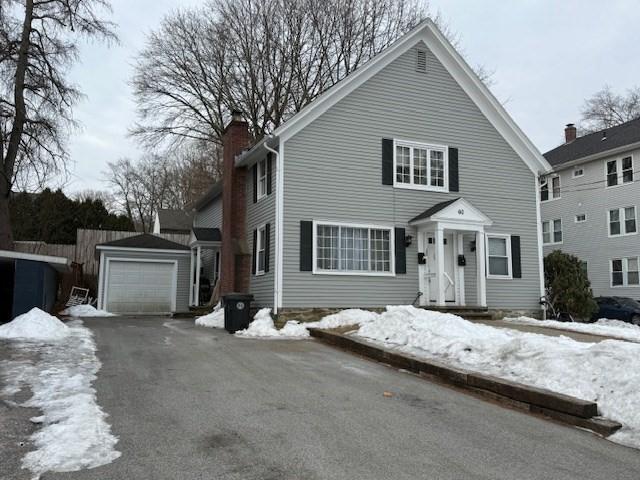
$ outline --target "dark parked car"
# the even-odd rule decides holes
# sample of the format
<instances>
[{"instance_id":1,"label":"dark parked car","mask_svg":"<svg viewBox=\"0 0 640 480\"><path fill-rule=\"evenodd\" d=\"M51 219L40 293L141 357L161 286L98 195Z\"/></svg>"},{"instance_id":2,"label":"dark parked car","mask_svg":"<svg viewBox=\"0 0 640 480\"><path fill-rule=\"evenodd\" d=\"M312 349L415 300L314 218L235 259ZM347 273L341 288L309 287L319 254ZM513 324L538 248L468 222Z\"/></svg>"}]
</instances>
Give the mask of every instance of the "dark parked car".
<instances>
[{"instance_id":1,"label":"dark parked car","mask_svg":"<svg viewBox=\"0 0 640 480\"><path fill-rule=\"evenodd\" d=\"M640 325L640 302L626 297L598 297L594 299L598 305L598 311L594 314L592 318L594 321L601 318L614 319L620 320L638 325Z\"/></svg>"}]
</instances>

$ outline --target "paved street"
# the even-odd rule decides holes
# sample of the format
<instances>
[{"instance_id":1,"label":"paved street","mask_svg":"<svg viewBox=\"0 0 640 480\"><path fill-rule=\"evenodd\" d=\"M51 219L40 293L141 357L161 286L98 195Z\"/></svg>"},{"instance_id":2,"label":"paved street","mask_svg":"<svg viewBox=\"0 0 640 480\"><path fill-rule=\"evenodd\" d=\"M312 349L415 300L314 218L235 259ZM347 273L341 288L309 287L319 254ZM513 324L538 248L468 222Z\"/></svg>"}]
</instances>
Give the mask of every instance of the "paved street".
<instances>
[{"instance_id":1,"label":"paved street","mask_svg":"<svg viewBox=\"0 0 640 480\"><path fill-rule=\"evenodd\" d=\"M598 438L590 434L503 408L328 347L314 341L246 340L231 337L225 331L195 327L191 321L164 319L99 319L84 322L95 332L99 359L104 363L96 384L99 403L108 414L122 457L111 464L91 470L61 474L45 474L44 479L245 479L476 479L638 479L640 453ZM394 392L392 398L383 397L384 391Z\"/></svg>"}]
</instances>

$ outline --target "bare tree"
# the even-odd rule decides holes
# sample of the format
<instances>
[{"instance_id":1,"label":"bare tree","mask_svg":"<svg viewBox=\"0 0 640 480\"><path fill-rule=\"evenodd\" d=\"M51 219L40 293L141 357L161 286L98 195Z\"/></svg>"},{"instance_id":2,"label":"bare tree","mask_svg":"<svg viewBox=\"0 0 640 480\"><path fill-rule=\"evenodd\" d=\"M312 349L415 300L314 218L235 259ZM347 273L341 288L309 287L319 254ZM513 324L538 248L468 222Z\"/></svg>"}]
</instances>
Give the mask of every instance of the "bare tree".
<instances>
[{"instance_id":1,"label":"bare tree","mask_svg":"<svg viewBox=\"0 0 640 480\"><path fill-rule=\"evenodd\" d=\"M13 249L8 204L12 186L19 181L41 184L54 173L64 168L66 157L65 142L70 131L74 126L71 109L81 95L78 89L65 78L68 68L77 58L77 43L80 36L111 40L116 40L112 23L102 20L101 15L111 9L108 0L1 0L0 5L0 158L2 162L0 173L0 248Z\"/></svg>"},{"instance_id":2,"label":"bare tree","mask_svg":"<svg viewBox=\"0 0 640 480\"><path fill-rule=\"evenodd\" d=\"M220 152L216 150L212 152L206 145L189 143L178 150L174 150L171 155L145 154L136 162L123 158L114 163L110 163L106 178L113 189L116 200L120 208L141 231L146 232L151 231L154 213L163 208L188 210L220 176Z\"/></svg>"},{"instance_id":3,"label":"bare tree","mask_svg":"<svg viewBox=\"0 0 640 480\"><path fill-rule=\"evenodd\" d=\"M585 101L582 111L582 115L581 130L587 133L609 128L634 119L640 118L640 87L637 86L626 91L626 94L617 94L606 84L604 88Z\"/></svg>"},{"instance_id":4,"label":"bare tree","mask_svg":"<svg viewBox=\"0 0 640 480\"><path fill-rule=\"evenodd\" d=\"M138 55L133 85L140 120L131 132L148 147L156 147L189 139L218 143L230 110L237 107L245 112L255 139L262 137L310 102L321 93L386 47L427 15L427 7L421 0L329 0L321 2L310 0L211 0L200 8L179 11L165 18L159 29L148 36L146 48Z\"/></svg>"}]
</instances>

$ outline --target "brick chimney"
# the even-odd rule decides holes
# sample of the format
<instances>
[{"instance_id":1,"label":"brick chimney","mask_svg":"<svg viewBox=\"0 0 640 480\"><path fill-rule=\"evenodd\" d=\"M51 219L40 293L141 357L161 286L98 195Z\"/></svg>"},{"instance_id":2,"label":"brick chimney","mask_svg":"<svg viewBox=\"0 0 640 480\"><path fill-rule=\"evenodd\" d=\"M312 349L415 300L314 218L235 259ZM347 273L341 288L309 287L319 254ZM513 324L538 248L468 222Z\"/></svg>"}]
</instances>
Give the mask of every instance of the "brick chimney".
<instances>
[{"instance_id":1,"label":"brick chimney","mask_svg":"<svg viewBox=\"0 0 640 480\"><path fill-rule=\"evenodd\" d=\"M235 159L242 151L249 147L251 141L247 122L242 119L242 112L235 110L232 113L232 118L222 135L223 153L223 204L221 270L220 278L222 295L232 292L248 293L251 269L251 253L247 244L246 223L246 185L247 171L246 167L235 168Z\"/></svg>"},{"instance_id":2,"label":"brick chimney","mask_svg":"<svg viewBox=\"0 0 640 480\"><path fill-rule=\"evenodd\" d=\"M565 143L569 143L575 140L577 136L577 130L574 124L572 123L568 123L570 124L567 124L564 131L565 133Z\"/></svg>"}]
</instances>

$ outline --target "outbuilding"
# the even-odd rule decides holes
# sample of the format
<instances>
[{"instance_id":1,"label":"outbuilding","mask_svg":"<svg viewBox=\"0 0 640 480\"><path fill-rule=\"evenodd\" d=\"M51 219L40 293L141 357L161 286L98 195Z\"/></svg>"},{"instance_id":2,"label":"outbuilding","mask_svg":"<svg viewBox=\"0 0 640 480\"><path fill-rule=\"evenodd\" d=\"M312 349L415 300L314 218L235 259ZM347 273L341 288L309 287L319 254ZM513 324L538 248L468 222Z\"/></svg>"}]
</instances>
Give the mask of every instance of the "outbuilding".
<instances>
[{"instance_id":1,"label":"outbuilding","mask_svg":"<svg viewBox=\"0 0 640 480\"><path fill-rule=\"evenodd\" d=\"M98 289L98 307L113 313L124 314L170 314L189 311L190 248L185 245L173 242L151 234L143 234L96 245L96 253L100 259Z\"/></svg>"},{"instance_id":2,"label":"outbuilding","mask_svg":"<svg viewBox=\"0 0 640 480\"><path fill-rule=\"evenodd\" d=\"M70 271L70 262L67 258L61 257L0 250L0 323L9 321L19 315L27 312L35 307L48 312L52 311L56 300L60 275Z\"/></svg>"}]
</instances>

